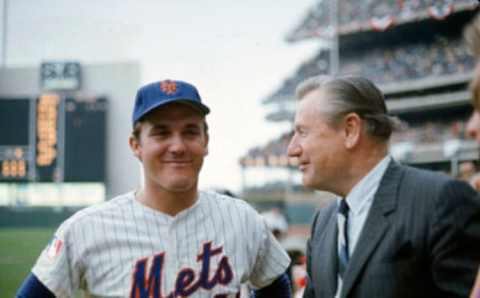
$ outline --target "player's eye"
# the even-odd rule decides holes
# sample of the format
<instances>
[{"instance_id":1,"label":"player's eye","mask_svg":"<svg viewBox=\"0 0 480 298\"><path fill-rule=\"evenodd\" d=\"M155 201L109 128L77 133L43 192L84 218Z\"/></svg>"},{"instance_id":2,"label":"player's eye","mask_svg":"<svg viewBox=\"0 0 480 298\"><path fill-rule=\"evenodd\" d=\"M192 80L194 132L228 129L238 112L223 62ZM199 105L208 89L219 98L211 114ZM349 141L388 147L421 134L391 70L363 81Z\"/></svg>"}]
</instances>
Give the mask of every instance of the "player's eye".
<instances>
[{"instance_id":1,"label":"player's eye","mask_svg":"<svg viewBox=\"0 0 480 298\"><path fill-rule=\"evenodd\" d=\"M200 130L198 129L187 129L184 133L186 134L184 135L191 136L196 136L200 134Z\"/></svg>"},{"instance_id":2,"label":"player's eye","mask_svg":"<svg viewBox=\"0 0 480 298\"><path fill-rule=\"evenodd\" d=\"M151 134L152 136L165 137L169 135L171 133L167 130L165 129L155 129L153 130L152 130Z\"/></svg>"},{"instance_id":3,"label":"player's eye","mask_svg":"<svg viewBox=\"0 0 480 298\"><path fill-rule=\"evenodd\" d=\"M199 135L201 131L199 127L195 126L189 126L187 127L186 127L183 133L188 136L195 136Z\"/></svg>"}]
</instances>

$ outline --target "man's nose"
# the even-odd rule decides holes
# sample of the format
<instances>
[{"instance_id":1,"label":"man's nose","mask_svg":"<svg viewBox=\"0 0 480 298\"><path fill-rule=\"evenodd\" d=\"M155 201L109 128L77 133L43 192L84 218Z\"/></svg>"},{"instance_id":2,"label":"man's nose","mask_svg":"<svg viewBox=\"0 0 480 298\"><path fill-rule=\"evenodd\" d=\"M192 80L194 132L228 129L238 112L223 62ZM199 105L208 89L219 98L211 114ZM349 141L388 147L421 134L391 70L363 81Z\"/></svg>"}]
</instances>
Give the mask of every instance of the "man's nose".
<instances>
[{"instance_id":1,"label":"man's nose","mask_svg":"<svg viewBox=\"0 0 480 298\"><path fill-rule=\"evenodd\" d=\"M296 157L300 155L301 151L301 149L299 145L297 144L295 136L291 139L291 140L287 148L287 155L290 157Z\"/></svg>"}]
</instances>

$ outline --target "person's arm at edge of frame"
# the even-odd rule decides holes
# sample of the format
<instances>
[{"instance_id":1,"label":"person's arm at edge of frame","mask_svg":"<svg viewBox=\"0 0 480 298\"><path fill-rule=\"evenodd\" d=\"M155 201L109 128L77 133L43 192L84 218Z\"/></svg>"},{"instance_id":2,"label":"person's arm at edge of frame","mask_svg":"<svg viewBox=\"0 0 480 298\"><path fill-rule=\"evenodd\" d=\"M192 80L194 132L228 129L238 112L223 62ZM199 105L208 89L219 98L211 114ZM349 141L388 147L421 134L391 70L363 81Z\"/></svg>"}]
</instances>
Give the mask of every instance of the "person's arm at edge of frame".
<instances>
[{"instance_id":1,"label":"person's arm at edge of frame","mask_svg":"<svg viewBox=\"0 0 480 298\"><path fill-rule=\"evenodd\" d=\"M470 293L473 286L480 262L480 256L479 252L480 242L480 198L477 192L469 185L462 181L453 180L446 183L443 187L435 203L435 219L432 223L432 229L433 233L432 242L432 266L433 279L436 285L443 295L451 297L467 297Z\"/></svg>"},{"instance_id":2,"label":"person's arm at edge of frame","mask_svg":"<svg viewBox=\"0 0 480 298\"><path fill-rule=\"evenodd\" d=\"M24 281L18 290L16 294L16 298L55 298L55 295L40 281L38 279L33 273L30 273Z\"/></svg>"},{"instance_id":3,"label":"person's arm at edge of frame","mask_svg":"<svg viewBox=\"0 0 480 298\"><path fill-rule=\"evenodd\" d=\"M472 288L472 292L470 296L470 298L480 298L480 268L479 271L478 270L476 281L473 287Z\"/></svg>"},{"instance_id":4,"label":"person's arm at edge of frame","mask_svg":"<svg viewBox=\"0 0 480 298\"><path fill-rule=\"evenodd\" d=\"M273 297L278 298L288 298L292 297L292 291L289 279L287 273L283 273L282 275L269 285L253 292L252 298L269 298Z\"/></svg>"}]
</instances>

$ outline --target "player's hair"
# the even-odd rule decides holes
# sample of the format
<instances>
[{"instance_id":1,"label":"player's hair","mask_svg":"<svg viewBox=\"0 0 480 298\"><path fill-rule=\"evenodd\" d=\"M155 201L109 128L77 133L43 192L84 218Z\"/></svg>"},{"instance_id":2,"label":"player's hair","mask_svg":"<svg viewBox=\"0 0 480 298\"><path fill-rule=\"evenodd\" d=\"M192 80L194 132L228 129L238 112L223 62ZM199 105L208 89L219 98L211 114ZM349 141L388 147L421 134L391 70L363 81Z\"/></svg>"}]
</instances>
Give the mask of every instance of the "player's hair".
<instances>
[{"instance_id":1,"label":"player's hair","mask_svg":"<svg viewBox=\"0 0 480 298\"><path fill-rule=\"evenodd\" d=\"M141 127L144 122L145 122L145 118L143 118L136 122L135 123L131 134L137 141L140 140ZM208 135L208 125L206 120L204 119L203 123L204 125L204 132L207 137Z\"/></svg>"},{"instance_id":2,"label":"player's hair","mask_svg":"<svg viewBox=\"0 0 480 298\"><path fill-rule=\"evenodd\" d=\"M344 116L350 113L356 113L366 124L366 133L376 138L381 141L388 141L395 126L395 120L387 115L387 111L384 97L382 93L370 80L360 77L349 76L341 77L316 76L307 79L298 86L296 92L296 96L300 101L308 94L313 91L325 91L328 97L329 105L332 109L326 116L329 124L335 126L342 120Z\"/></svg>"},{"instance_id":3,"label":"player's hair","mask_svg":"<svg viewBox=\"0 0 480 298\"><path fill-rule=\"evenodd\" d=\"M471 93L472 104L476 110L480 110L480 63L479 65L478 60L480 57L480 15L477 15L465 28L463 33L464 37L469 49L477 60L477 64L472 81L471 81L469 86Z\"/></svg>"}]
</instances>

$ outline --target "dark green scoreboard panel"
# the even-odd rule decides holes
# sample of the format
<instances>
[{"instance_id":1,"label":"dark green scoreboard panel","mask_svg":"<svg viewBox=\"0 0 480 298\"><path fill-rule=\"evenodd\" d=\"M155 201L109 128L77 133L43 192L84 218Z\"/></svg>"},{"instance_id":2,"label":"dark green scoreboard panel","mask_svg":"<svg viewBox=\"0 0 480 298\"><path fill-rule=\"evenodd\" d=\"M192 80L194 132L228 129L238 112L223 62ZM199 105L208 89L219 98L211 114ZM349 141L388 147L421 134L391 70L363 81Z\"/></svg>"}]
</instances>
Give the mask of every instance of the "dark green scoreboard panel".
<instances>
[{"instance_id":1,"label":"dark green scoreboard panel","mask_svg":"<svg viewBox=\"0 0 480 298\"><path fill-rule=\"evenodd\" d=\"M82 99L54 94L44 94L36 98L0 98L0 182L105 182L106 117L107 105L107 100L103 97Z\"/></svg>"}]
</instances>

